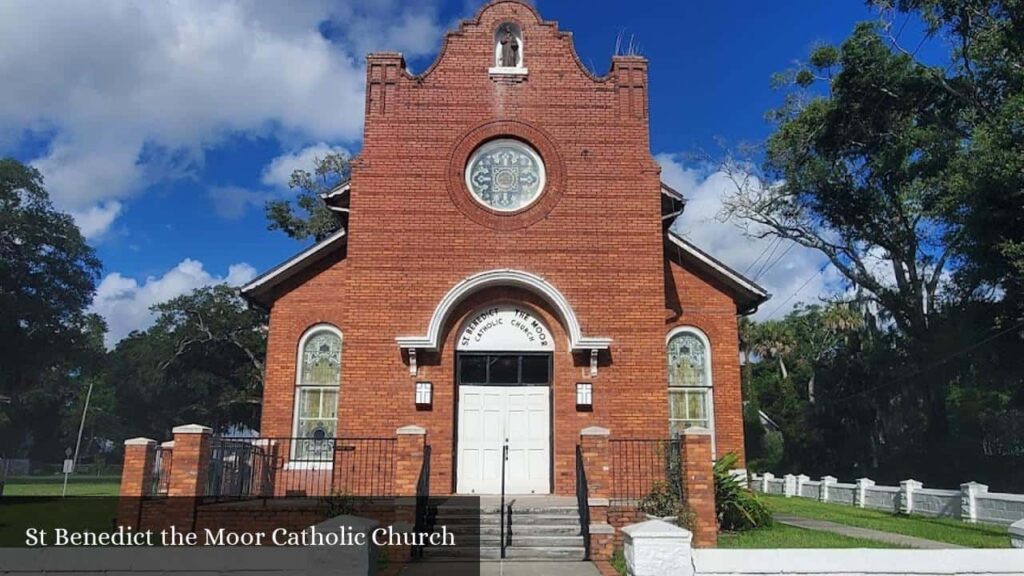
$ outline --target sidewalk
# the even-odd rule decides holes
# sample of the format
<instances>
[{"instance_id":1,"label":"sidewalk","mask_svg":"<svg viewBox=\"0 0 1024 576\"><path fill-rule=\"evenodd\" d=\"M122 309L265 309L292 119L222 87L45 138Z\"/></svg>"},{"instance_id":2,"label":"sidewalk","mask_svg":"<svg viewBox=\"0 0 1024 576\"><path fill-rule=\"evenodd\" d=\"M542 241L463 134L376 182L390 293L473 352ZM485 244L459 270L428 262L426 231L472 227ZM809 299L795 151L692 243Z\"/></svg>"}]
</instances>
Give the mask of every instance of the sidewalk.
<instances>
[{"instance_id":1,"label":"sidewalk","mask_svg":"<svg viewBox=\"0 0 1024 576\"><path fill-rule=\"evenodd\" d=\"M774 519L781 524L811 530L829 532L845 536L880 541L902 547L921 549L960 549L966 547L953 544L865 528L850 526L833 522L782 514L775 514Z\"/></svg>"}]
</instances>

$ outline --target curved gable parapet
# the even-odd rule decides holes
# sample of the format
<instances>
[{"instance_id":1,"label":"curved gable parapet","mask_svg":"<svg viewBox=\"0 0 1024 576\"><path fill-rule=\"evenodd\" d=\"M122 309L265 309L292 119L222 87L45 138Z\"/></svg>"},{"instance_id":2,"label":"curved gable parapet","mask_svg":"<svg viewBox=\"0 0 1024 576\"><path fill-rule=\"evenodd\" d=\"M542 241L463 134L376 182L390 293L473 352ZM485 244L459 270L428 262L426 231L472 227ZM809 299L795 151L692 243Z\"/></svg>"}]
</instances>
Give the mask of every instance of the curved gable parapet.
<instances>
[{"instance_id":1,"label":"curved gable parapet","mask_svg":"<svg viewBox=\"0 0 1024 576\"><path fill-rule=\"evenodd\" d=\"M604 350L610 346L611 338L588 337L583 334L577 315L565 296L554 286L539 276L527 272L510 269L497 269L476 274L466 278L451 288L439 302L432 315L425 334L418 336L395 338L401 348L412 349L437 350L443 338L442 332L452 313L462 301L471 295L486 288L511 286L526 289L540 296L553 307L569 336L571 350Z\"/></svg>"},{"instance_id":2,"label":"curved gable parapet","mask_svg":"<svg viewBox=\"0 0 1024 576\"><path fill-rule=\"evenodd\" d=\"M580 71L584 76L597 83L605 83L613 80L613 70L610 65L608 72L603 75L596 75L586 67L575 50L572 32L559 31L557 21L544 21L535 7L521 0L494 0L481 7L473 18L460 21L457 29L445 33L439 53L432 63L421 73L413 74L403 67L402 74L404 78L417 82L425 82L446 60L454 42L467 39L487 24L507 19L517 21L520 25L536 30L544 30L562 43ZM489 39L493 31L488 27L483 32Z\"/></svg>"}]
</instances>

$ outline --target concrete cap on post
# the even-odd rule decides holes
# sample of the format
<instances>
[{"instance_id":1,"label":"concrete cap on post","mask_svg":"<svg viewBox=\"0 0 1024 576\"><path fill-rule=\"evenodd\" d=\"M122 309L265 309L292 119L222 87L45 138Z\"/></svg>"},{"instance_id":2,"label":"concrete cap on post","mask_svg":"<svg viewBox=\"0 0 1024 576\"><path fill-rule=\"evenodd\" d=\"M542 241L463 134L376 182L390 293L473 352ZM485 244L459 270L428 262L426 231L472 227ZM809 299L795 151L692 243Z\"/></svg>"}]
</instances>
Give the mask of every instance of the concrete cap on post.
<instances>
[{"instance_id":1,"label":"concrete cap on post","mask_svg":"<svg viewBox=\"0 0 1024 576\"><path fill-rule=\"evenodd\" d=\"M420 426L416 425L408 425L399 428L395 431L397 435L417 435L421 436L426 435L426 429Z\"/></svg>"},{"instance_id":2,"label":"concrete cap on post","mask_svg":"<svg viewBox=\"0 0 1024 576\"><path fill-rule=\"evenodd\" d=\"M1008 529L1011 541L1011 548L1024 549L1024 519L1021 519L1010 525Z\"/></svg>"},{"instance_id":3,"label":"concrete cap on post","mask_svg":"<svg viewBox=\"0 0 1024 576\"><path fill-rule=\"evenodd\" d=\"M168 441L163 442L159 445L164 449L173 449L174 447L174 443L173 439Z\"/></svg>"},{"instance_id":4,"label":"concrete cap on post","mask_svg":"<svg viewBox=\"0 0 1024 576\"><path fill-rule=\"evenodd\" d=\"M212 428L197 424L188 424L175 427L171 431L174 435L183 434L212 434Z\"/></svg>"},{"instance_id":5,"label":"concrete cap on post","mask_svg":"<svg viewBox=\"0 0 1024 576\"><path fill-rule=\"evenodd\" d=\"M912 479L900 481L901 488L906 488L912 490L923 488L923 483Z\"/></svg>"},{"instance_id":6,"label":"concrete cap on post","mask_svg":"<svg viewBox=\"0 0 1024 576\"><path fill-rule=\"evenodd\" d=\"M622 528L624 539L624 554L627 566L627 573L633 576L691 576L695 573L692 561L692 532L660 520L650 520Z\"/></svg>"},{"instance_id":7,"label":"concrete cap on post","mask_svg":"<svg viewBox=\"0 0 1024 576\"><path fill-rule=\"evenodd\" d=\"M598 426L590 426L581 430L580 433L581 436L602 436L606 437L610 436L610 430L606 428Z\"/></svg>"},{"instance_id":8,"label":"concrete cap on post","mask_svg":"<svg viewBox=\"0 0 1024 576\"><path fill-rule=\"evenodd\" d=\"M123 442L125 446L131 446L140 445L147 446L151 445L155 446L157 444L156 440L148 438L142 437L137 437L135 438L127 439Z\"/></svg>"},{"instance_id":9,"label":"concrete cap on post","mask_svg":"<svg viewBox=\"0 0 1024 576\"><path fill-rule=\"evenodd\" d=\"M820 480L822 484L834 485L839 481L836 477L829 475L821 476Z\"/></svg>"},{"instance_id":10,"label":"concrete cap on post","mask_svg":"<svg viewBox=\"0 0 1024 576\"><path fill-rule=\"evenodd\" d=\"M974 494L984 493L988 493L989 486L984 484L979 483L974 481L963 483L960 486L961 490Z\"/></svg>"}]
</instances>

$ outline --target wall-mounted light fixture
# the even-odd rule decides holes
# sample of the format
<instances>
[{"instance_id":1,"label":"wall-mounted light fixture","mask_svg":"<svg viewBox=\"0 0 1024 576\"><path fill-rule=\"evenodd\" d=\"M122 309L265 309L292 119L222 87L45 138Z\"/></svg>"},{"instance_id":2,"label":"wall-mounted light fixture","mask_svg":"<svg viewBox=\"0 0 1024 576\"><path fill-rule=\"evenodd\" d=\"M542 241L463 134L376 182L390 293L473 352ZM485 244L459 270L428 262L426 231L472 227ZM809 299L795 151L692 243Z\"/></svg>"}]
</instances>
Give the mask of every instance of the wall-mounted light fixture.
<instances>
[{"instance_id":1,"label":"wall-mounted light fixture","mask_svg":"<svg viewBox=\"0 0 1024 576\"><path fill-rule=\"evenodd\" d=\"M593 398L592 383L588 382L577 382L576 387L576 402L577 410L587 411L592 409L593 403Z\"/></svg>"},{"instance_id":2,"label":"wall-mounted light fixture","mask_svg":"<svg viewBox=\"0 0 1024 576\"><path fill-rule=\"evenodd\" d=\"M417 408L429 408L432 404L432 382L420 381L416 382L415 397L415 401Z\"/></svg>"}]
</instances>

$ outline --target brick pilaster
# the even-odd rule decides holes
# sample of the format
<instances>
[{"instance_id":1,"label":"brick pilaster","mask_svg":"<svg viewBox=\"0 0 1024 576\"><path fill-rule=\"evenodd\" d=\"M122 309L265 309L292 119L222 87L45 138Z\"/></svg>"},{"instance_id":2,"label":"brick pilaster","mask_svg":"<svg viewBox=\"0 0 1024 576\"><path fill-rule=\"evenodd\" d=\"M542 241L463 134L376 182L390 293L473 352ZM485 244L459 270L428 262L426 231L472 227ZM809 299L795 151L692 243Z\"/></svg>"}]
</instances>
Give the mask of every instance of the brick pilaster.
<instances>
[{"instance_id":1,"label":"brick pilaster","mask_svg":"<svg viewBox=\"0 0 1024 576\"><path fill-rule=\"evenodd\" d=\"M125 451L119 495L118 514L118 524L122 526L138 527L141 510L141 498L150 493L155 455L156 441L148 438L138 437L124 441Z\"/></svg>"},{"instance_id":2,"label":"brick pilaster","mask_svg":"<svg viewBox=\"0 0 1024 576\"><path fill-rule=\"evenodd\" d=\"M693 427L684 432L682 445L683 461L683 486L687 505L694 514L693 543L695 547L714 547L717 543L717 520L715 508L714 482L712 464L711 431L705 428Z\"/></svg>"}]
</instances>

